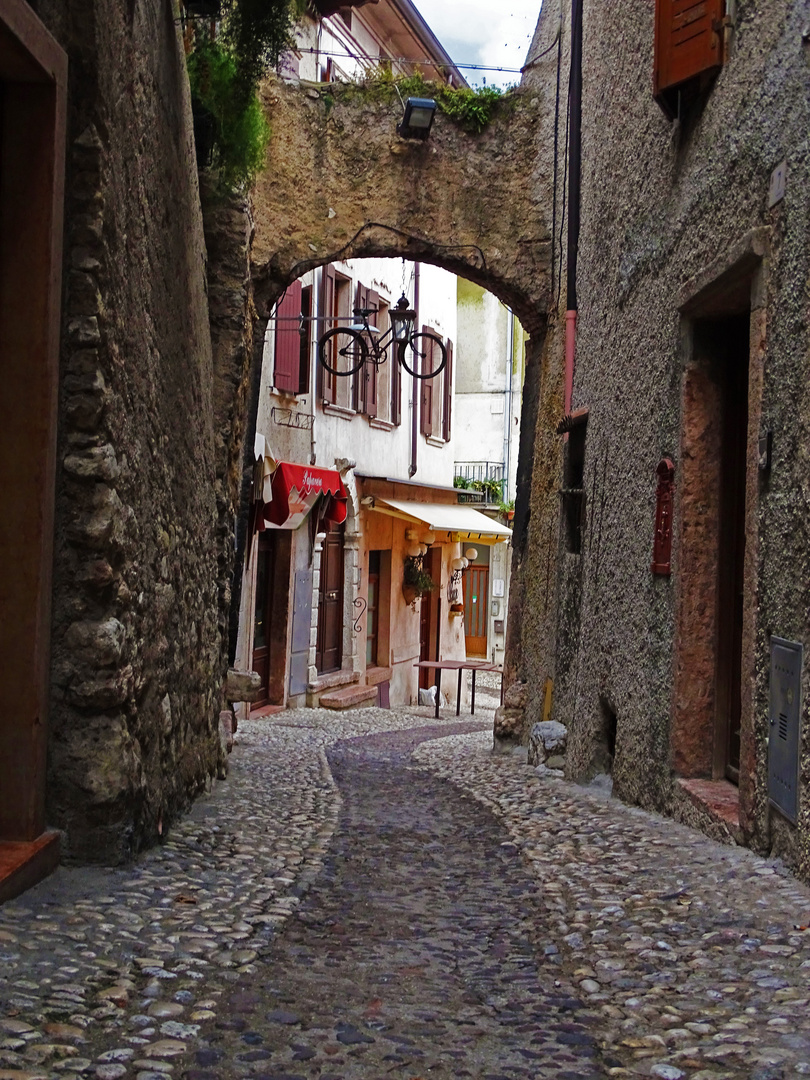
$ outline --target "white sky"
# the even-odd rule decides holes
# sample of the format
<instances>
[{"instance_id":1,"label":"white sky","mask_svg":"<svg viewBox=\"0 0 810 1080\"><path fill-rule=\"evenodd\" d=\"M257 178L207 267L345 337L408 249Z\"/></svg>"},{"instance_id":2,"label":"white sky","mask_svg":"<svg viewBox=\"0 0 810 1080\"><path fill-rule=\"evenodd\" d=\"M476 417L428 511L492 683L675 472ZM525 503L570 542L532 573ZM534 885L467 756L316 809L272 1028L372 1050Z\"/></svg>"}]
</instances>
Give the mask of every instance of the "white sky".
<instances>
[{"instance_id":1,"label":"white sky","mask_svg":"<svg viewBox=\"0 0 810 1080\"><path fill-rule=\"evenodd\" d=\"M520 68L525 61L539 15L541 0L461 0L413 0L414 4L455 63L487 64L493 67ZM521 75L499 72L494 70L478 71L461 68L462 73L471 85L482 85L485 78L487 85L507 86L519 81Z\"/></svg>"}]
</instances>

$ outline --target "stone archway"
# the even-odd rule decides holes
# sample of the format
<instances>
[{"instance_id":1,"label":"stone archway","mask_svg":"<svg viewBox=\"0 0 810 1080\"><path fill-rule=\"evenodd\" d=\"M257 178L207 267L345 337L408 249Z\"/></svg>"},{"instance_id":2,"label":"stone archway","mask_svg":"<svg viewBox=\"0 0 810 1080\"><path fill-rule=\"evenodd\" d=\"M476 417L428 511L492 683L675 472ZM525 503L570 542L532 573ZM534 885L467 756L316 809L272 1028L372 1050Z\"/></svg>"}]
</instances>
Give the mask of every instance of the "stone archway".
<instances>
[{"instance_id":1,"label":"stone archway","mask_svg":"<svg viewBox=\"0 0 810 1080\"><path fill-rule=\"evenodd\" d=\"M231 403L233 442L228 472L232 481L239 472L240 447L252 445L264 333L271 306L293 280L316 267L344 258L397 257L438 265L487 289L513 310L529 334L514 535L513 585L515 621L520 622L521 581L526 563L535 434L540 405L540 375L548 314L552 307L552 171L551 138L543 140L544 114L539 96L527 89L515 91L502 113L481 135L470 135L446 117L439 117L427 142L404 141L394 133L401 109L356 86L329 84L288 84L271 79L262 93L273 132L266 166L252 193L252 233L249 256L250 303L256 315L253 330L253 394L246 387L247 370ZM240 563L244 553L246 514L237 526L236 569L230 616L230 658L234 657L238 620ZM512 680L520 663L520 645L511 633L507 649L507 682ZM240 493L230 486L234 504L246 506L250 484L250 462L245 462Z\"/></svg>"},{"instance_id":2,"label":"stone archway","mask_svg":"<svg viewBox=\"0 0 810 1080\"><path fill-rule=\"evenodd\" d=\"M312 268L340 258L399 256L439 265L488 289L515 311L530 335L542 330L551 302L551 171L541 150L541 100L531 92L516 91L512 105L480 135L468 135L447 117L439 116L427 142L401 140L394 132L402 108L369 98L359 88L332 84L291 86L274 80L266 85L263 95L273 132L268 163L253 192L255 231L251 254L252 274L259 310L294 279Z\"/></svg>"}]
</instances>

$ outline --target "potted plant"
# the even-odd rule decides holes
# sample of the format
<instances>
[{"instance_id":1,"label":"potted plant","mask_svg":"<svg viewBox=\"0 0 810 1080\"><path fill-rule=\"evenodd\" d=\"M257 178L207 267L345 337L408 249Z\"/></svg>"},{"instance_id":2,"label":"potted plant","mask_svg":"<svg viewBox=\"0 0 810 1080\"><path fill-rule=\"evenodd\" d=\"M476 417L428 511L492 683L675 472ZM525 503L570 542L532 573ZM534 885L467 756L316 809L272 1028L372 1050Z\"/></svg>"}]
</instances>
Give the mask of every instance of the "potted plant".
<instances>
[{"instance_id":1,"label":"potted plant","mask_svg":"<svg viewBox=\"0 0 810 1080\"><path fill-rule=\"evenodd\" d=\"M511 522L514 518L514 499L507 502L501 502L499 505L499 512L507 522Z\"/></svg>"},{"instance_id":2,"label":"potted plant","mask_svg":"<svg viewBox=\"0 0 810 1080\"><path fill-rule=\"evenodd\" d=\"M435 585L429 573L424 569L421 558L417 558L405 555L403 577L403 594L407 603L413 604L417 598L434 589Z\"/></svg>"}]
</instances>

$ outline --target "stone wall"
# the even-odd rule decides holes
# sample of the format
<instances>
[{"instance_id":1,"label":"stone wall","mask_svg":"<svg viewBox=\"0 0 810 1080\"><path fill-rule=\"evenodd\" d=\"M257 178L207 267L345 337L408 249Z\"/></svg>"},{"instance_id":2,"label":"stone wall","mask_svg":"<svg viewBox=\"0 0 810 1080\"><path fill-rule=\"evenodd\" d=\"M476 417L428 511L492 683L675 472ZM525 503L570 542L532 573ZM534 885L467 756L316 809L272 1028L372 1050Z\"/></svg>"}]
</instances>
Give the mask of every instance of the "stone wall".
<instances>
[{"instance_id":1,"label":"stone wall","mask_svg":"<svg viewBox=\"0 0 810 1080\"><path fill-rule=\"evenodd\" d=\"M183 51L171 6L156 0L113 6L97 0L38 0L36 11L69 54L71 68L67 162L66 255L54 596L53 671L48 792L49 821L64 830L64 858L114 863L155 840L215 772L220 754L217 722L223 663L218 606L218 554L213 366L206 291L206 261Z\"/></svg>"},{"instance_id":2,"label":"stone wall","mask_svg":"<svg viewBox=\"0 0 810 1080\"><path fill-rule=\"evenodd\" d=\"M803 804L798 829L767 807L768 674L770 634L808 643L807 502L808 351L807 326L810 267L806 157L810 71L802 3L785 0L766 5L737 5L728 63L680 121L669 121L652 98L654 6L645 0L608 4L585 0L582 225L578 269L579 327L573 407L589 407L585 472L586 526L582 555L565 555L556 538L560 510L549 503L543 528L550 544L532 556L536 575L555 562L558 635L534 660L540 673L555 677L555 718L569 726L568 771L578 776L600 767L611 714L617 719L614 790L625 799L697 820L675 780L689 758L694 774L717 774L717 761L701 759L672 723L674 671L680 661L696 702L712 677L704 656L689 666L690 642L712 640L712 624L684 572L701 557L687 528L698 503L712 544L710 511L717 489L702 496L689 479L692 453L716 440L720 417L704 393L709 426L703 436L688 400L700 378L693 326L699 320L750 307L749 408L740 799L741 823L748 843L786 856L806 878L810 875L810 805ZM671 578L651 574L656 464L665 456L676 462L675 538ZM771 171L786 158L788 185L784 201L768 206ZM774 431L774 457L770 474L757 471L758 436ZM525 80L550 94L557 72L541 64ZM801 778L805 791L810 777L810 754L805 733ZM548 14L546 40L557 30L557 15ZM562 342L558 336L553 368L562 366ZM732 294L743 281L747 297ZM531 682L539 700L542 682Z\"/></svg>"}]
</instances>

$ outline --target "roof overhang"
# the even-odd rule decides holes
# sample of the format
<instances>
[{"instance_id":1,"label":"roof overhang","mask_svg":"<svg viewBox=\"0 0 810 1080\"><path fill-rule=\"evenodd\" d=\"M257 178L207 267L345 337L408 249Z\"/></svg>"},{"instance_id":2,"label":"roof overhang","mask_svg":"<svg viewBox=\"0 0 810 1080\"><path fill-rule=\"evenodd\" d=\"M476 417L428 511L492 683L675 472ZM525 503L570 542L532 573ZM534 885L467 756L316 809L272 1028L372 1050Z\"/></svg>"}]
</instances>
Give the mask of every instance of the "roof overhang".
<instances>
[{"instance_id":1,"label":"roof overhang","mask_svg":"<svg viewBox=\"0 0 810 1080\"><path fill-rule=\"evenodd\" d=\"M510 529L477 510L465 505L408 501L375 495L373 510L413 524L421 525L438 534L447 533L449 542L477 541L486 545L490 545L509 540L512 534Z\"/></svg>"}]
</instances>

